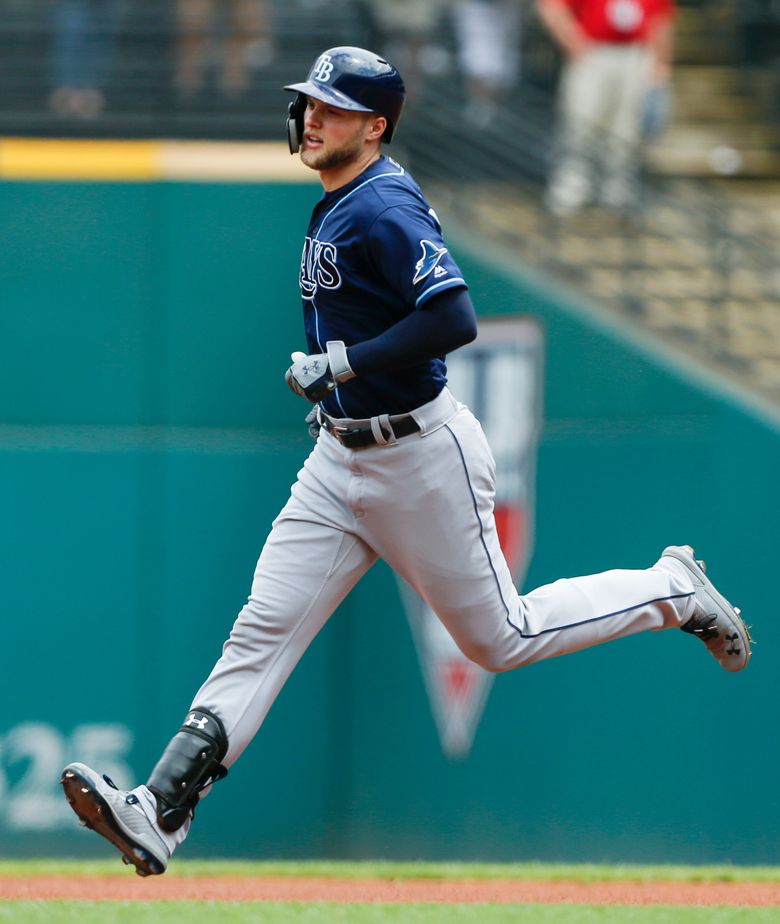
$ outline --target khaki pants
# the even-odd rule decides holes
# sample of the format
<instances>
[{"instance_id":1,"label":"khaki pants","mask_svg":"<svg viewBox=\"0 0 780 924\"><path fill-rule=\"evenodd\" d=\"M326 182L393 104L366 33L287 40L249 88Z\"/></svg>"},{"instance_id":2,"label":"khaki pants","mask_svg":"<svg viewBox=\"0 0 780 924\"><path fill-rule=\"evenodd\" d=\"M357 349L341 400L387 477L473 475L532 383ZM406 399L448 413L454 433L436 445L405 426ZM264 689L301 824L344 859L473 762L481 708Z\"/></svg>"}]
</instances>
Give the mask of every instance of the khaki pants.
<instances>
[{"instance_id":1,"label":"khaki pants","mask_svg":"<svg viewBox=\"0 0 780 924\"><path fill-rule=\"evenodd\" d=\"M645 45L637 44L624 45L608 44L596 45L584 55L566 65L561 78L559 101L561 126L559 158L551 177L548 192L548 205L555 212L562 213L575 210L591 199L597 191L602 204L615 207L625 206L635 198L640 152L641 119L643 103L650 84L651 54Z\"/></svg>"}]
</instances>

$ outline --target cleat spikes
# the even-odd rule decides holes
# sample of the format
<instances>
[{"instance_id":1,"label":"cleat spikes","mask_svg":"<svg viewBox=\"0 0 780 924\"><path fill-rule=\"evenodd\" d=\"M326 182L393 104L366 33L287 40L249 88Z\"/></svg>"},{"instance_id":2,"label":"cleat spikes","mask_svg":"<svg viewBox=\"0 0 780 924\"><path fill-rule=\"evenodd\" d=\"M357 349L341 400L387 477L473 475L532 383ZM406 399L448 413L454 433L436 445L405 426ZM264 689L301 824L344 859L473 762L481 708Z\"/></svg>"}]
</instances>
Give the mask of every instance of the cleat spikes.
<instances>
[{"instance_id":1,"label":"cleat spikes","mask_svg":"<svg viewBox=\"0 0 780 924\"><path fill-rule=\"evenodd\" d=\"M159 875L165 872L170 854L163 839L157 832L154 821L149 819L133 805L125 802L126 793L118 790L85 765L74 762L66 768L61 779L65 797L82 825L95 832L119 850L124 864L134 866L141 876Z\"/></svg>"}]
</instances>

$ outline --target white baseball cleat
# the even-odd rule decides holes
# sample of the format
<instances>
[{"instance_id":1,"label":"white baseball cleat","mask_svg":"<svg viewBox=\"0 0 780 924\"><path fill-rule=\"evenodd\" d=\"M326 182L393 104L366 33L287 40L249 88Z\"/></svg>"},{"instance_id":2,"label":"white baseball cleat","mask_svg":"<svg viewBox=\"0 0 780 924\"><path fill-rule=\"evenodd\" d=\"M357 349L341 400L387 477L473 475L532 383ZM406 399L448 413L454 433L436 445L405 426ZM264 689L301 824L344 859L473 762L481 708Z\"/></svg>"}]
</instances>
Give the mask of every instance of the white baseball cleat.
<instances>
[{"instance_id":1,"label":"white baseball cleat","mask_svg":"<svg viewBox=\"0 0 780 924\"><path fill-rule=\"evenodd\" d=\"M83 824L105 838L121 851L125 864L134 866L140 876L159 875L165 872L171 853L152 821L146 815L137 796L131 791L119 790L107 776L101 776L84 764L76 762L68 765L62 773L61 782L67 800Z\"/></svg>"},{"instance_id":2,"label":"white baseball cleat","mask_svg":"<svg viewBox=\"0 0 780 924\"><path fill-rule=\"evenodd\" d=\"M663 551L662 556L676 559L686 567L693 581L696 603L694 614L681 629L700 638L723 668L731 673L745 669L751 656L751 638L748 628L742 620L739 609L727 601L715 588L705 573L705 562L694 559L694 549L690 546L670 546Z\"/></svg>"}]
</instances>

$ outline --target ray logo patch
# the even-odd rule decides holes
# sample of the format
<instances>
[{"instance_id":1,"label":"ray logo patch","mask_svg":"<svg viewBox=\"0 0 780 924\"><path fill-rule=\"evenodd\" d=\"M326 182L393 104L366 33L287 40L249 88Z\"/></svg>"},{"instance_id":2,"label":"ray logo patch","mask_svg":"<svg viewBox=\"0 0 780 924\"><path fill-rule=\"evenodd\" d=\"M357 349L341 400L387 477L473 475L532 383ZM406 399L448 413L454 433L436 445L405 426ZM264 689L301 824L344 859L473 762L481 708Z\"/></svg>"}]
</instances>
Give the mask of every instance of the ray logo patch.
<instances>
[{"instance_id":1,"label":"ray logo patch","mask_svg":"<svg viewBox=\"0 0 780 924\"><path fill-rule=\"evenodd\" d=\"M415 265L415 274L413 280L414 286L429 275L438 265L442 258L449 250L445 247L439 247L431 241L423 239L419 242L422 249L422 256Z\"/></svg>"}]
</instances>

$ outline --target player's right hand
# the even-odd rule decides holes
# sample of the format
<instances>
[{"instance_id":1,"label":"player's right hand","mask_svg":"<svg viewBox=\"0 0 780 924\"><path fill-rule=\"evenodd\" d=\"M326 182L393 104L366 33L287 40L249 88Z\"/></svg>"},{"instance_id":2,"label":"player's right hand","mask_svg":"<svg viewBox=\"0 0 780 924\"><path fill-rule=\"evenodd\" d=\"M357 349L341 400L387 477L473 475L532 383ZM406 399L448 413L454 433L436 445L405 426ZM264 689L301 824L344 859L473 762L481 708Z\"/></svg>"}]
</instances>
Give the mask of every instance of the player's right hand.
<instances>
[{"instance_id":1,"label":"player's right hand","mask_svg":"<svg viewBox=\"0 0 780 924\"><path fill-rule=\"evenodd\" d=\"M292 363L285 375L285 379L292 392L314 403L318 402L326 397L335 389L336 385L330 369L327 354L314 354L308 355L301 352L295 352L291 354Z\"/></svg>"}]
</instances>

